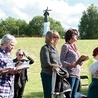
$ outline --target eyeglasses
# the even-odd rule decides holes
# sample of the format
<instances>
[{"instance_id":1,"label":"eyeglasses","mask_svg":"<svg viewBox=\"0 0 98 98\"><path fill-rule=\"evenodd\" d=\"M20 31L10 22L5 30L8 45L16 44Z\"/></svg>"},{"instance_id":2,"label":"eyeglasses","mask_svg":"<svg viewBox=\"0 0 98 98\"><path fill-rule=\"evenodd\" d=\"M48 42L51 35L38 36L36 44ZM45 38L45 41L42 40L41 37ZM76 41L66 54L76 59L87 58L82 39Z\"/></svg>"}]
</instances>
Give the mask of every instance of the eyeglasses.
<instances>
[{"instance_id":1,"label":"eyeglasses","mask_svg":"<svg viewBox=\"0 0 98 98\"><path fill-rule=\"evenodd\" d=\"M59 39L60 38L56 36L52 37L55 38Z\"/></svg>"},{"instance_id":2,"label":"eyeglasses","mask_svg":"<svg viewBox=\"0 0 98 98\"><path fill-rule=\"evenodd\" d=\"M77 33L73 33L73 35L77 35L78 37L78 34Z\"/></svg>"},{"instance_id":3,"label":"eyeglasses","mask_svg":"<svg viewBox=\"0 0 98 98\"><path fill-rule=\"evenodd\" d=\"M23 54L19 54L19 56L23 56Z\"/></svg>"}]
</instances>

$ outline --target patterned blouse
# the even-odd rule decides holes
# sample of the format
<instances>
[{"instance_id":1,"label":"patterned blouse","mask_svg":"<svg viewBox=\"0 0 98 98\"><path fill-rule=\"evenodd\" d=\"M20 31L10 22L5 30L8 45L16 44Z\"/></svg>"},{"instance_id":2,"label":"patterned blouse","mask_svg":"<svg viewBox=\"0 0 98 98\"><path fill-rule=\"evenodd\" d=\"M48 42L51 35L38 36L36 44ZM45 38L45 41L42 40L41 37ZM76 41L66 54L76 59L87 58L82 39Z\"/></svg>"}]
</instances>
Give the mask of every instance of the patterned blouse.
<instances>
[{"instance_id":1,"label":"patterned blouse","mask_svg":"<svg viewBox=\"0 0 98 98\"><path fill-rule=\"evenodd\" d=\"M74 52L74 48L73 50L69 43L66 42L62 47L61 50L61 55L60 56L63 67L67 69L68 72L70 77L75 77L80 78L80 65L78 65L75 67L70 67L69 64L76 62L79 57L79 53L75 51Z\"/></svg>"},{"instance_id":2,"label":"patterned blouse","mask_svg":"<svg viewBox=\"0 0 98 98\"><path fill-rule=\"evenodd\" d=\"M2 95L2 98L13 98L14 92L14 75L12 74L3 74L5 75L0 75L0 98L1 98ZM3 68L9 66L15 67L14 66L13 60L9 53L7 53L3 50L2 50L0 46L0 70L1 70L5 69Z\"/></svg>"}]
</instances>

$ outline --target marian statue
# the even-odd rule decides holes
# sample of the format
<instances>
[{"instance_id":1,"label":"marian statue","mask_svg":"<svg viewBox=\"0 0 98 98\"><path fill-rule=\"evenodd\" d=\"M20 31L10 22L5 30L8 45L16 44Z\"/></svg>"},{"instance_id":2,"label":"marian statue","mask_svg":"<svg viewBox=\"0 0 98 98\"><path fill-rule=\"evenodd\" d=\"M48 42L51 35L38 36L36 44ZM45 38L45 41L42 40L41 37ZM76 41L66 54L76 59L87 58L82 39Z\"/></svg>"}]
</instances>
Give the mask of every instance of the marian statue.
<instances>
[{"instance_id":1,"label":"marian statue","mask_svg":"<svg viewBox=\"0 0 98 98\"><path fill-rule=\"evenodd\" d=\"M48 10L48 6L46 10L44 10L44 22L48 22L49 20L49 12L47 12L52 10Z\"/></svg>"}]
</instances>

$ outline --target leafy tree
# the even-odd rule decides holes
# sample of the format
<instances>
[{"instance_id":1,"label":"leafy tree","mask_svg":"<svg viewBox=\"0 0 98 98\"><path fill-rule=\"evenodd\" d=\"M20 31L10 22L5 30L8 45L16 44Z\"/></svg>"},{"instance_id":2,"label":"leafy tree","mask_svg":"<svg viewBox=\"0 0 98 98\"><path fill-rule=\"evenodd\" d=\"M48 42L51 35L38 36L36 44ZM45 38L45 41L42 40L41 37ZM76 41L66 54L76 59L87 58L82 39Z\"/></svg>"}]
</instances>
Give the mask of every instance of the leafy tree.
<instances>
[{"instance_id":1,"label":"leafy tree","mask_svg":"<svg viewBox=\"0 0 98 98\"><path fill-rule=\"evenodd\" d=\"M2 20L1 18L0 23L0 37L4 35L5 34L10 33L8 34L12 34L16 36L25 36L23 35L28 36L34 36L34 35L38 36L42 36L44 31L44 17L42 16L35 16L29 23L28 25L24 20L17 19L10 17L9 16L6 20ZM50 29L57 30L61 36L65 35L63 34L64 30L60 22L52 19L53 18L49 18L50 22Z\"/></svg>"},{"instance_id":2,"label":"leafy tree","mask_svg":"<svg viewBox=\"0 0 98 98\"><path fill-rule=\"evenodd\" d=\"M84 11L80 21L79 26L78 24L81 39L94 39L98 38L98 8L92 4L91 4L86 11Z\"/></svg>"},{"instance_id":3,"label":"leafy tree","mask_svg":"<svg viewBox=\"0 0 98 98\"><path fill-rule=\"evenodd\" d=\"M15 26L16 19L9 17L5 20L5 21L1 19L0 24L0 31L1 35L7 34L5 33L15 34L15 28L16 24Z\"/></svg>"},{"instance_id":4,"label":"leafy tree","mask_svg":"<svg viewBox=\"0 0 98 98\"><path fill-rule=\"evenodd\" d=\"M18 20L14 18L10 17L9 16L6 20L2 20L1 18L0 25L0 37L4 35L5 34L9 33L10 34L18 36L17 35L19 36L20 34L20 36L24 34L25 36L27 34L28 36L28 24L23 20L18 19Z\"/></svg>"},{"instance_id":5,"label":"leafy tree","mask_svg":"<svg viewBox=\"0 0 98 98\"><path fill-rule=\"evenodd\" d=\"M29 34L31 35L35 35L42 36L44 31L44 17L42 16L35 16L29 23ZM64 30L60 22L58 21L53 20L55 19L49 18L50 24L50 29L57 30L60 34L62 37L63 35Z\"/></svg>"},{"instance_id":6,"label":"leafy tree","mask_svg":"<svg viewBox=\"0 0 98 98\"><path fill-rule=\"evenodd\" d=\"M50 20L50 29L57 30L59 33L62 38L64 35L64 29L59 21L56 21L51 18L49 18Z\"/></svg>"},{"instance_id":7,"label":"leafy tree","mask_svg":"<svg viewBox=\"0 0 98 98\"><path fill-rule=\"evenodd\" d=\"M44 30L43 31L44 23L43 16L35 16L29 23L29 35L32 35L30 36L35 35L41 36L42 35Z\"/></svg>"},{"instance_id":8,"label":"leafy tree","mask_svg":"<svg viewBox=\"0 0 98 98\"><path fill-rule=\"evenodd\" d=\"M29 36L28 28L28 24L23 20L18 19L16 23L16 27L18 35L21 36L25 35L26 37L26 35Z\"/></svg>"}]
</instances>

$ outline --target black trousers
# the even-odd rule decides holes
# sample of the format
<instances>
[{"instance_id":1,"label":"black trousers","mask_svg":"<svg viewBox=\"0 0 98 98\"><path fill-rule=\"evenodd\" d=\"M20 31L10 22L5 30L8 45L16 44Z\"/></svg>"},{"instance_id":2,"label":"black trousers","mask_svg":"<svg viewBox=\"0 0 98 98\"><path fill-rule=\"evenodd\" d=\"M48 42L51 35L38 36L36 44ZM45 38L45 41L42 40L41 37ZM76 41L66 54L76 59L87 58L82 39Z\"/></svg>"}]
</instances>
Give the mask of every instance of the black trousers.
<instances>
[{"instance_id":1,"label":"black trousers","mask_svg":"<svg viewBox=\"0 0 98 98\"><path fill-rule=\"evenodd\" d=\"M69 93L71 92L65 92L65 94L66 98L70 98Z\"/></svg>"},{"instance_id":2,"label":"black trousers","mask_svg":"<svg viewBox=\"0 0 98 98\"><path fill-rule=\"evenodd\" d=\"M25 88L26 81L22 81L21 87L16 86L18 87L14 87L14 98L22 98L23 97L23 93Z\"/></svg>"}]
</instances>

